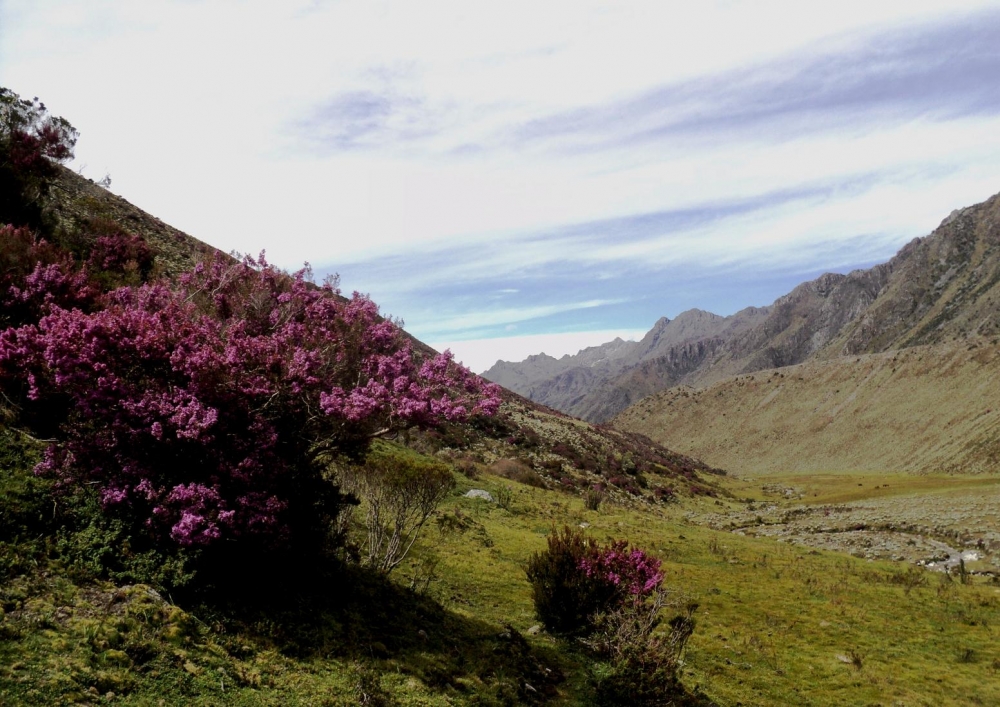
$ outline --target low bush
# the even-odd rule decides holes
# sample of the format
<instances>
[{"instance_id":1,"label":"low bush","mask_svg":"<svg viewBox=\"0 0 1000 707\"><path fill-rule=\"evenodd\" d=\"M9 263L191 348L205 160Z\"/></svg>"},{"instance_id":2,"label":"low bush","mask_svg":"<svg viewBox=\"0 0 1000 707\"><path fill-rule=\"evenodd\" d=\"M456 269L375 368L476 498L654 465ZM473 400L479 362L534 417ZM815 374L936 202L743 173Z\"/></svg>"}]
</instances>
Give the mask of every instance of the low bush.
<instances>
[{"instance_id":1,"label":"low bush","mask_svg":"<svg viewBox=\"0 0 1000 707\"><path fill-rule=\"evenodd\" d=\"M693 614L698 605L658 587L646 601L628 602L596 619L594 633L585 642L604 663L595 665L593 679L596 695L601 705L660 706L671 697L684 695L685 691L679 680L678 672L685 647L694 630ZM667 630L656 630L661 626L663 609L680 606L683 613L676 614L669 622Z\"/></svg>"},{"instance_id":2,"label":"low bush","mask_svg":"<svg viewBox=\"0 0 1000 707\"><path fill-rule=\"evenodd\" d=\"M616 476L609 479L608 482L614 486L623 490L632 495L641 495L640 491L631 478L623 476Z\"/></svg>"},{"instance_id":3,"label":"low bush","mask_svg":"<svg viewBox=\"0 0 1000 707\"><path fill-rule=\"evenodd\" d=\"M582 563L595 552L593 546L581 532L565 527L561 532L554 531L549 535L547 550L531 555L526 570L527 578L531 585L536 614L550 633L568 635L586 633L591 627L591 617L611 600L613 593L606 584L591 581L582 570Z\"/></svg>"},{"instance_id":4,"label":"low bush","mask_svg":"<svg viewBox=\"0 0 1000 707\"><path fill-rule=\"evenodd\" d=\"M469 479L477 479L480 475L480 466L475 460L467 456L456 459L454 465L457 470Z\"/></svg>"},{"instance_id":5,"label":"low bush","mask_svg":"<svg viewBox=\"0 0 1000 707\"><path fill-rule=\"evenodd\" d=\"M94 238L87 264L102 288L108 290L123 286L135 286L149 281L154 267L155 255L143 239L133 234L126 233L112 223L98 221L91 227Z\"/></svg>"},{"instance_id":6,"label":"low bush","mask_svg":"<svg viewBox=\"0 0 1000 707\"><path fill-rule=\"evenodd\" d=\"M520 460L504 458L497 461L490 467L490 472L496 475L534 487L539 488L547 488L545 481L538 473L533 470Z\"/></svg>"},{"instance_id":7,"label":"low bush","mask_svg":"<svg viewBox=\"0 0 1000 707\"><path fill-rule=\"evenodd\" d=\"M661 587L663 577L658 560L620 540L604 546L587 539L580 531L564 527L561 532L553 531L549 536L547 550L531 556L527 568L537 614L550 632L579 638L595 655L591 676L598 705L664 705L687 695L677 676L681 657L694 628L693 615L698 606L678 593ZM666 608L681 608L664 630L662 614Z\"/></svg>"},{"instance_id":8,"label":"low bush","mask_svg":"<svg viewBox=\"0 0 1000 707\"><path fill-rule=\"evenodd\" d=\"M595 618L600 614L615 610L628 602L640 602L657 588L663 579L659 561L638 549L630 549L625 541L615 542L608 546L602 546L590 540L580 531L564 527L561 532L554 531L548 536L548 550L531 555L525 572L532 587L534 604L538 617L552 633L568 635L586 634L593 630Z\"/></svg>"},{"instance_id":9,"label":"low bush","mask_svg":"<svg viewBox=\"0 0 1000 707\"><path fill-rule=\"evenodd\" d=\"M531 428L526 426L520 426L510 435L506 438L506 442L511 445L526 450L533 450L538 449L542 442L541 436Z\"/></svg>"},{"instance_id":10,"label":"low bush","mask_svg":"<svg viewBox=\"0 0 1000 707\"><path fill-rule=\"evenodd\" d=\"M677 500L674 491L668 487L658 487L653 488L653 495L656 500L667 503Z\"/></svg>"},{"instance_id":11,"label":"low bush","mask_svg":"<svg viewBox=\"0 0 1000 707\"><path fill-rule=\"evenodd\" d=\"M344 491L356 495L361 501L366 536L360 544L363 563L379 572L389 573L404 560L427 520L455 484L451 471L445 464L401 449L395 449L387 445L378 445L370 454L363 465L348 465L339 471L339 479Z\"/></svg>"},{"instance_id":12,"label":"low bush","mask_svg":"<svg viewBox=\"0 0 1000 707\"><path fill-rule=\"evenodd\" d=\"M563 461L559 459L547 459L541 462L542 468L552 473L561 473L563 470Z\"/></svg>"},{"instance_id":13,"label":"low bush","mask_svg":"<svg viewBox=\"0 0 1000 707\"><path fill-rule=\"evenodd\" d=\"M501 508L509 512L513 512L513 491L507 486L502 484L497 487L494 494L497 505Z\"/></svg>"}]
</instances>

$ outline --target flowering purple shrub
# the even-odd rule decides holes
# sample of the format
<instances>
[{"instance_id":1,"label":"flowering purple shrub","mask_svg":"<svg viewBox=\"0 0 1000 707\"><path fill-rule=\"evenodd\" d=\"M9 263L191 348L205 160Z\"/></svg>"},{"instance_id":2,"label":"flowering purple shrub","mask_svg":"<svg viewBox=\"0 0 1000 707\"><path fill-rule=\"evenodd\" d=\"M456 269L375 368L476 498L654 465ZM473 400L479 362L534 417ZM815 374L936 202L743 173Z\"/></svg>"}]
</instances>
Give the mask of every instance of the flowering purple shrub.
<instances>
[{"instance_id":1,"label":"flowering purple shrub","mask_svg":"<svg viewBox=\"0 0 1000 707\"><path fill-rule=\"evenodd\" d=\"M160 543L199 548L227 540L253 539L276 549L322 533L344 500L324 474L329 461L336 456L362 457L371 439L401 427L493 414L499 406L499 389L453 363L448 353L419 362L399 326L381 318L375 303L357 294L345 301L330 283L319 288L308 281L308 269L289 276L261 259L234 263L220 259L194 268L173 288L161 283L121 288L104 296L104 309L91 312L52 305L38 322L0 332L0 387L42 426L57 431L59 441L48 448L36 473L52 475L63 489L94 488L105 511L129 518Z\"/></svg>"},{"instance_id":2,"label":"flowering purple shrub","mask_svg":"<svg viewBox=\"0 0 1000 707\"><path fill-rule=\"evenodd\" d=\"M547 550L531 556L525 572L532 587L536 613L550 631L565 634L586 634L593 630L597 616L629 604L641 604L658 589L663 579L659 561L639 549L630 549L626 541L617 541L605 547L590 540L581 531L566 527L561 531L549 534Z\"/></svg>"},{"instance_id":3,"label":"flowering purple shrub","mask_svg":"<svg viewBox=\"0 0 1000 707\"><path fill-rule=\"evenodd\" d=\"M587 577L596 582L603 582L614 588L614 595L620 600L631 598L640 601L658 588L664 576L660 568L660 560L650 556L640 549L629 547L627 541L615 541L608 547L597 547L580 561L580 568Z\"/></svg>"},{"instance_id":4,"label":"flowering purple shrub","mask_svg":"<svg viewBox=\"0 0 1000 707\"><path fill-rule=\"evenodd\" d=\"M99 274L112 285L138 284L147 281L153 268L155 254L145 241L139 236L125 233L112 224L97 223L100 230L95 232L93 226L91 230L97 237L92 244L88 261L88 266L95 274Z\"/></svg>"},{"instance_id":5,"label":"flowering purple shrub","mask_svg":"<svg viewBox=\"0 0 1000 707\"><path fill-rule=\"evenodd\" d=\"M88 308L93 306L98 292L89 285L86 273L75 266L70 256L44 240L39 240L29 228L0 225L0 326L7 327L36 322L55 307L67 308Z\"/></svg>"}]
</instances>

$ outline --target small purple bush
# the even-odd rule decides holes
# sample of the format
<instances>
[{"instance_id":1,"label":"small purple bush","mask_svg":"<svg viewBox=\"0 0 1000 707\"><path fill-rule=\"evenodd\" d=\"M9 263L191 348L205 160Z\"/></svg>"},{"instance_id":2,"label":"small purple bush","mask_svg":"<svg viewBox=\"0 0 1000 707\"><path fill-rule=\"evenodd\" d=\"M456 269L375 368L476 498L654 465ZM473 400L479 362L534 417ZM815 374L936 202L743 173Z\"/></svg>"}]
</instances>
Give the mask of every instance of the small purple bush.
<instances>
[{"instance_id":1,"label":"small purple bush","mask_svg":"<svg viewBox=\"0 0 1000 707\"><path fill-rule=\"evenodd\" d=\"M605 547L590 540L581 531L566 527L561 531L549 534L547 550L533 555L529 560L526 571L532 590L537 615L550 632L569 635L585 635L593 629L595 617L599 614L615 610L627 604L643 602L659 588L664 576L660 568L660 561L639 549L629 547L627 541L617 541Z\"/></svg>"},{"instance_id":2,"label":"small purple bush","mask_svg":"<svg viewBox=\"0 0 1000 707\"><path fill-rule=\"evenodd\" d=\"M580 560L580 568L587 577L596 583L606 583L618 600L622 601L628 598L642 599L651 594L661 583L664 577L660 567L661 561L636 548L629 549L627 541L615 541L608 547L595 547L594 551Z\"/></svg>"}]
</instances>

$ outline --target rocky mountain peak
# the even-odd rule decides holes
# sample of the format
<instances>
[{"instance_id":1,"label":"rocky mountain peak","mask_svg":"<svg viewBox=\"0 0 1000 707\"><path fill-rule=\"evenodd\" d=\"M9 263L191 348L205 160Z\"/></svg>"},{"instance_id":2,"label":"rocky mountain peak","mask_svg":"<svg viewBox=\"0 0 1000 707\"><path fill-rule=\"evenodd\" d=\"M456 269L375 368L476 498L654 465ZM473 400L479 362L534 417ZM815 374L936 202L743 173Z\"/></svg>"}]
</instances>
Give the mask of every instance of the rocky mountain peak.
<instances>
[{"instance_id":1,"label":"rocky mountain peak","mask_svg":"<svg viewBox=\"0 0 1000 707\"><path fill-rule=\"evenodd\" d=\"M524 359L524 362L531 363L543 362L556 361L557 359L543 352L542 353L530 355Z\"/></svg>"}]
</instances>

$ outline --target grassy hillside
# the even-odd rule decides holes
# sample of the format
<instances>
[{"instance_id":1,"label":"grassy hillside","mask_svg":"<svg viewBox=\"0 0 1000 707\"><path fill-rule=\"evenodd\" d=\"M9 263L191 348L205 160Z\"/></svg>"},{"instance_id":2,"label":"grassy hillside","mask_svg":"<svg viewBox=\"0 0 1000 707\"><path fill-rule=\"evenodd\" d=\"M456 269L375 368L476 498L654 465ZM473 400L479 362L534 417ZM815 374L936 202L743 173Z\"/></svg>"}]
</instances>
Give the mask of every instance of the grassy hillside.
<instances>
[{"instance_id":1,"label":"grassy hillside","mask_svg":"<svg viewBox=\"0 0 1000 707\"><path fill-rule=\"evenodd\" d=\"M3 372L10 387L0 405L0 611L0 704L93 704L114 701L137 704L526 704L587 702L594 690L588 655L579 644L530 643L503 619L513 616L507 595L516 590L526 596L527 584L520 567L528 554L517 554L517 569L473 567L461 594L492 597L495 611L469 616L427 591L444 561L435 554L447 535L476 539L462 554L493 548L496 543L461 505L437 513L436 533L391 580L359 563L367 533L360 520L373 507L369 499L351 519L346 514L325 524L314 539L283 554L263 545L248 553L239 528L214 548L211 559L179 534L162 543L151 522L109 508L108 494L76 477L58 494L55 479L32 475L45 446L66 441L43 438L70 435L58 421L43 425L23 397L24 370L11 365ZM500 414L417 429L401 429L388 448L401 469L442 469L446 479L461 471L465 489L483 474L508 480L484 482L496 493L496 506L510 513L516 501L511 487L523 485L574 503L613 502L627 509L697 496L726 496L716 481L721 472L636 435L593 427L508 395ZM34 234L7 228L4 254L18 267L9 270L15 286L46 257L59 259L56 276L86 263L91 268L69 289L97 299L96 291L173 276L215 253L206 246L66 170L56 170ZM5 310L6 322L33 324L46 310ZM60 311L84 318L106 303L82 299ZM117 460L82 465L88 470L136 468ZM678 704L704 704L704 699L670 687ZM317 473L336 490L332 457ZM178 499L203 488L192 483L172 488ZM59 343L86 349L81 338L69 333ZM215 485L224 466L216 466L202 480ZM220 449L239 430L212 438ZM315 286L300 284L311 297L324 297ZM424 359L431 351L417 341L416 356ZM84 427L105 427L85 416ZM124 407L129 403L113 396L112 406ZM254 410L272 406L276 393ZM104 259L112 245L117 259ZM67 410L65 398L53 410ZM231 397L219 410L235 406Z\"/></svg>"},{"instance_id":2,"label":"grassy hillside","mask_svg":"<svg viewBox=\"0 0 1000 707\"><path fill-rule=\"evenodd\" d=\"M988 473L996 471L1000 462L1000 352L995 339L980 339L809 363L734 377L699 390L675 388L645 399L618 417L613 424L620 429L645 433L656 441L740 474L849 471L886 472L890 471Z\"/></svg>"},{"instance_id":3,"label":"grassy hillside","mask_svg":"<svg viewBox=\"0 0 1000 707\"><path fill-rule=\"evenodd\" d=\"M119 586L90 578L65 550L72 529L51 527L51 508L35 496L22 462L31 455L6 435L2 490L8 531L12 518L26 531L3 540L0 699L3 704L390 705L590 704L590 680L599 670L577 644L539 631L522 565L555 525L584 526L593 539L626 537L663 558L669 586L699 604L682 674L692 704L749 705L903 704L908 705L993 704L1000 700L995 626L1000 619L1000 591L980 577L959 578L712 529L701 524L708 516L746 511L746 503L706 499L665 506L606 504L588 511L580 499L486 474L473 481L462 475L408 562L387 585L358 574L330 576L308 589L286 594L266 609L180 604L141 585ZM463 495L472 488L511 493L507 507ZM786 513L800 506L800 501L779 501Z\"/></svg>"}]
</instances>

